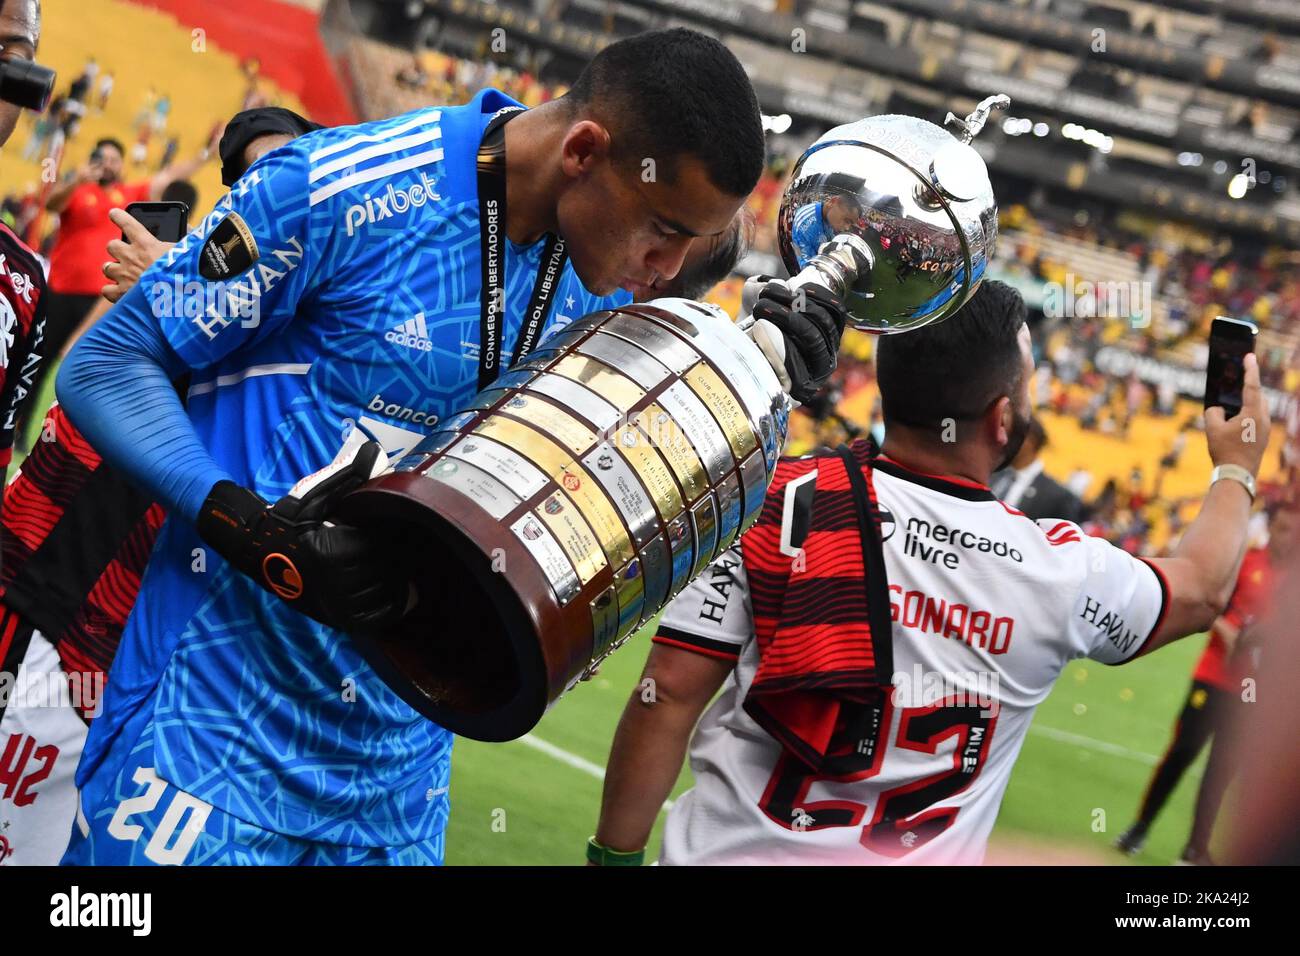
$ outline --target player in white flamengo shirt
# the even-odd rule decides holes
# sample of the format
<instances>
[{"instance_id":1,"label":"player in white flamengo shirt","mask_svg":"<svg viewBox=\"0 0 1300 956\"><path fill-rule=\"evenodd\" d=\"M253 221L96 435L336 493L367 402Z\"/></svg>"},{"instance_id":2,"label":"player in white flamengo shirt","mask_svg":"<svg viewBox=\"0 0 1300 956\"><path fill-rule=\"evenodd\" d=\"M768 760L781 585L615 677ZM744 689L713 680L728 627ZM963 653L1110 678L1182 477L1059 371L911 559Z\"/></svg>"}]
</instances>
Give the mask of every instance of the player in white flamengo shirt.
<instances>
[{"instance_id":1,"label":"player in white flamengo shirt","mask_svg":"<svg viewBox=\"0 0 1300 956\"><path fill-rule=\"evenodd\" d=\"M884 548L890 586L896 688L879 739L899 742L902 724L942 700L962 695L969 708L948 708L954 719L928 728L924 742L938 743L934 750L884 746L877 772L860 781L812 780L797 801L765 799L783 748L741 709L759 661L743 566L734 552L685 590L660 621L659 642L706 648L720 654L727 645L740 655L721 695L703 716L689 752L696 787L681 798L666 823L663 862L774 862L793 852L804 862L855 864L891 860L861 846L863 831L892 790L927 780L943 791L945 779L961 790L935 801L932 808L956 809L950 825L935 838L896 858L912 863L978 863L1033 714L1068 660L1086 656L1113 665L1136 655L1158 622L1165 604L1162 584L1153 568L1066 522L1035 522L1007 510L988 490L916 475L882 460L873 478L880 505L895 519ZM816 804L829 799L862 806L857 826L798 829L797 809L815 818ZM779 809L792 826L773 826L769 816ZM955 556L953 571L942 565L946 553ZM958 528L954 543L944 532Z\"/></svg>"},{"instance_id":2,"label":"player in white flamengo shirt","mask_svg":"<svg viewBox=\"0 0 1300 956\"><path fill-rule=\"evenodd\" d=\"M1062 520L1036 522L1005 506L986 488L989 474L1016 451L1030 411L1028 388L1033 369L1023 303L1010 287L987 281L965 309L947 323L883 340L877 361L888 435L872 475L881 513L892 626L894 690L886 707L849 729L832 775L811 773L742 709L760 659L740 548L728 552L677 597L662 619L643 677L627 706L612 748L594 853L619 862L645 844L658 809L676 780L688 739L695 787L677 800L666 822L661 859L664 864L979 864L1032 715L1068 662L1081 656L1116 665L1207 627L1227 599L1244 549L1252 495L1240 481L1216 481L1173 558L1140 560ZM1267 442L1268 421L1251 357L1243 416L1225 422L1220 408L1207 412L1207 436L1212 460L1255 474ZM922 434L947 417L958 421L957 442L934 442ZM1244 417L1256 419L1256 442L1242 441ZM787 492L785 509L798 509L800 496Z\"/></svg>"}]
</instances>

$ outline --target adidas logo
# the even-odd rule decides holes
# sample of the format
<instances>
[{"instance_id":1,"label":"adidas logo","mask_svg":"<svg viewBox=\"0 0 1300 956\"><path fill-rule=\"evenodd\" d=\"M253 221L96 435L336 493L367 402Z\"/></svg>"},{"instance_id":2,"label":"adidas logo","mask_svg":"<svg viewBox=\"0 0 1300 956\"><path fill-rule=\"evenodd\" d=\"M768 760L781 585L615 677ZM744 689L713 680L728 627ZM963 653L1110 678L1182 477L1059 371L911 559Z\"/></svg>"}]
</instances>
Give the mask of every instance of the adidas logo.
<instances>
[{"instance_id":1,"label":"adidas logo","mask_svg":"<svg viewBox=\"0 0 1300 956\"><path fill-rule=\"evenodd\" d=\"M432 350L432 343L428 336L424 313L420 312L413 318L401 323L385 334L385 340L391 343L419 351L428 352Z\"/></svg>"}]
</instances>

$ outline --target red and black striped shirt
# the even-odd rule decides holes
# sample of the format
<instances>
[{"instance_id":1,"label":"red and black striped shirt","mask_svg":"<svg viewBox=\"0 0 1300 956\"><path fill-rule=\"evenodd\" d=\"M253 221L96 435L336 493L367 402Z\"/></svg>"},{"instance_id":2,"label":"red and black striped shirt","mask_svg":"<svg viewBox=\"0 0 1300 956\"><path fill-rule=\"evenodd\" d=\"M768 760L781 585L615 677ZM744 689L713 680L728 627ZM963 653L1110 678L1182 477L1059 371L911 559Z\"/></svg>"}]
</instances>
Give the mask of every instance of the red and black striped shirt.
<instances>
[{"instance_id":1,"label":"red and black striped shirt","mask_svg":"<svg viewBox=\"0 0 1300 956\"><path fill-rule=\"evenodd\" d=\"M0 564L0 601L54 644L68 673L108 672L156 537L165 517L162 507L134 487L122 475L107 466L56 404L48 411L39 439L13 482L6 489L1 517L3 558Z\"/></svg>"}]
</instances>

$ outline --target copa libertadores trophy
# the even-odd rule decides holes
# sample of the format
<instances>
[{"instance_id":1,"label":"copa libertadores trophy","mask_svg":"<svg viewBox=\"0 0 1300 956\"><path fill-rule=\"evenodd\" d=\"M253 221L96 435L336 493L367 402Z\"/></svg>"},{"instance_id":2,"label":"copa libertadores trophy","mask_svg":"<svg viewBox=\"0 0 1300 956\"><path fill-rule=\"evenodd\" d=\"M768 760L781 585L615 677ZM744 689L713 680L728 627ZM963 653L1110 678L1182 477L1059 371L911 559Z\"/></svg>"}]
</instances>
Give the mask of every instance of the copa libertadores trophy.
<instances>
[{"instance_id":1,"label":"copa libertadores trophy","mask_svg":"<svg viewBox=\"0 0 1300 956\"><path fill-rule=\"evenodd\" d=\"M379 676L418 711L457 734L494 742L524 735L552 703L646 623L757 519L785 438L791 401L747 331L752 319L735 323L717 307L680 299L662 299L583 317L565 327L402 458L386 473L349 496L339 518L382 532L402 559L420 596L414 610L393 634L356 640ZM846 300L854 326L884 334L947 318L975 291L996 239L996 209L985 164L969 143L1004 97L991 97L962 121L948 114L949 131L911 116L877 116L833 129L807 150L795 168L779 214L780 249L794 287L818 282Z\"/></svg>"}]
</instances>

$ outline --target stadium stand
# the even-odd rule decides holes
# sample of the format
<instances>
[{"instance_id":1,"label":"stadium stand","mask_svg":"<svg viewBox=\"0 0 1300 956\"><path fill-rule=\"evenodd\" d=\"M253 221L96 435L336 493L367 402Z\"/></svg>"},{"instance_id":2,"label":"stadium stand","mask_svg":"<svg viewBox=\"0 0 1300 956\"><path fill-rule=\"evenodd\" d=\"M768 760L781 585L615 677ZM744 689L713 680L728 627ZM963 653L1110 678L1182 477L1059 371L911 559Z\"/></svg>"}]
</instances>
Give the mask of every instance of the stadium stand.
<instances>
[{"instance_id":1,"label":"stadium stand","mask_svg":"<svg viewBox=\"0 0 1300 956\"><path fill-rule=\"evenodd\" d=\"M779 271L775 223L781 192L795 157L829 125L879 111L905 111L937 119L991 88L1008 88L1016 103L986 149L1002 206L1001 241L992 273L1021 287L1034 312L1047 379L1043 415L1053 437L1044 460L1060 481L1075 474L1086 497L1129 483L1136 468L1173 503L1200 490L1207 465L1195 455L1170 456L1197 403L1160 382L1204 367L1207 325L1216 314L1248 315L1262 328L1258 349L1265 380L1282 398L1300 388L1300 262L1281 237L1299 237L1300 99L1269 85L1267 69L1300 65L1300 32L1281 22L1262 40L1251 18L1143 3L902 0L896 4L727 0L707 5L667 0L635 4L590 0L480 2L476 0L299 0L267 28L238 0L218 15L195 0L141 0L94 7L110 37L118 23L156 29L164 11L176 20L158 55L186 57L198 11L216 49L200 90L172 89L174 128L185 148L203 136L217 117L198 116L188 103L211 105L214 90L227 90L232 112L253 94L303 108L324 122L395 115L433 103L463 101L485 86L496 86L530 106L562 94L588 55L619 36L679 21L721 33L750 71L772 124L769 166L748 204L756 222L752 251L733 278L714 290L711 299L734 314L744 274ZM848 335L839 414L857 427L871 427L873 415L869 336ZM124 126L150 86L124 62L108 114L88 117L77 142ZM1051 315L1050 296L1072 283L1096 286L1104 320L1094 324ZM1078 43L1045 30L1050 19L1103 28L1111 51L1104 62L1080 53ZM1257 168L1242 198L1225 198L1244 149L1258 147ZM93 49L59 36L62 73L73 75ZM1165 542L1181 523L1176 506L1147 520L1152 541ZM0 157L9 182L37 182L38 166ZM1146 314L1128 314L1107 290L1136 290L1145 297ZM806 415L794 431L794 449L816 441L824 424ZM810 57L792 49L787 25L801 23ZM1196 74L1213 56L1232 60L1233 69ZM498 25L511 32L506 48L491 43ZM63 29L58 13L47 13L47 36ZM192 77L178 59L165 74Z\"/></svg>"},{"instance_id":2,"label":"stadium stand","mask_svg":"<svg viewBox=\"0 0 1300 956\"><path fill-rule=\"evenodd\" d=\"M356 116L322 36L321 21L322 0L224 0L219 4L198 0L132 0L168 13L187 27L204 30L209 40L245 60L256 60L263 75L302 102L317 121L327 125L340 125L356 121Z\"/></svg>"},{"instance_id":3,"label":"stadium stand","mask_svg":"<svg viewBox=\"0 0 1300 956\"><path fill-rule=\"evenodd\" d=\"M125 175L129 181L155 171L170 139L177 139L179 155L190 155L206 143L215 125L235 114L254 91L260 99L303 111L303 104L260 76L250 77L239 57L210 41L202 53L196 52L192 32L163 11L119 0L106 0L91 4L45 4L42 60L59 72L56 95L64 91L92 58L115 77L115 86L104 111L92 106L65 150L61 163L84 164L94 142L101 137L117 137L130 146L139 140L137 132L160 95L170 96L172 106L163 131L150 136L144 163L128 163ZM22 147L41 118L28 114L15 134L12 147L0 155L0 179L10 194L35 197L56 177L60 166L24 158ZM214 203L222 191L217 163L211 163L195 179L201 205ZM149 37L147 57L141 55L140 37ZM35 226L42 233L53 224L43 218ZM203 56L203 70L193 69L196 56Z\"/></svg>"},{"instance_id":4,"label":"stadium stand","mask_svg":"<svg viewBox=\"0 0 1300 956\"><path fill-rule=\"evenodd\" d=\"M1049 472L1062 481L1071 477L1088 500L1106 493L1107 525L1094 529L1136 547L1167 545L1187 517L1180 501L1198 495L1209 467L1202 454L1175 454L1185 423L1198 414L1199 403L1161 380L1189 381L1204 367L1208 323L1217 314L1246 315L1262 326L1258 349L1266 383L1278 390L1279 415L1300 383L1293 365L1300 339L1300 285L1293 255L1277 237L1288 229L1300 237L1300 216L1286 220L1296 202L1291 168L1300 174L1300 151L1291 152L1300 118L1291 96L1232 72L1192 82L1195 64L1229 54L1237 61L1287 65L1300 51L1296 38L1273 35L1265 45L1243 42L1259 32L1212 16L1139 4L940 2L775 4L732 0L706 5L670 0L633 5L593 1L545 3L424 0L424 5L351 0L348 11L368 29L349 43L346 59L361 111L371 117L464 98L483 85L498 85L529 103L558 94L575 73L571 55L636 30L679 22L719 31L748 67L766 112L785 115L785 129L770 136L770 165L749 203L757 224L751 256L710 297L730 313L738 310L741 275L778 271L775 222L781 191L795 156L828 126L881 110L941 117L944 109L965 107L976 90L1007 88L1017 102L986 150L1002 205L1002 236L993 274L1017 284L1033 307L1044 367L1043 418L1053 439L1044 456ZM847 337L839 417L865 429L874 421L869 336ZM1115 54L1103 62L1080 55L1078 44L1045 38L1046 17L1102 27ZM1051 315L1050 295L1094 285L1102 321ZM1248 193L1235 201L1225 195L1240 161L1223 137L1264 149ZM791 448L797 451L840 432L840 421L804 416L795 425ZM787 25L804 27L810 58L792 50ZM496 51L488 41L496 24L511 30L510 49ZM1264 478L1276 478L1280 456L1272 451ZM1164 69L1170 56L1184 57L1186 69ZM837 43L836 35L851 31L857 49ZM1119 127L1138 113L1151 119Z\"/></svg>"}]
</instances>

